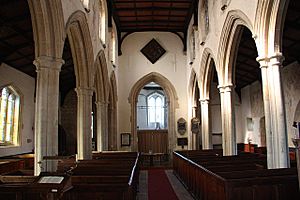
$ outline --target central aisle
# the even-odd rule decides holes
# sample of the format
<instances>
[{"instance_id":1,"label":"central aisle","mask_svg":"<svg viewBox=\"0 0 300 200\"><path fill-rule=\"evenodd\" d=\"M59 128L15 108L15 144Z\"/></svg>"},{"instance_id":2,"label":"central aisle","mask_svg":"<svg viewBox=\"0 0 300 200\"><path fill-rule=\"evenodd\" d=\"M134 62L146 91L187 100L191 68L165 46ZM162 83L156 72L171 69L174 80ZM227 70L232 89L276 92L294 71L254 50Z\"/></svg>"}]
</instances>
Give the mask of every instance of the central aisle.
<instances>
[{"instance_id":1,"label":"central aisle","mask_svg":"<svg viewBox=\"0 0 300 200\"><path fill-rule=\"evenodd\" d=\"M194 200L178 179L174 176L173 171L174 170L156 169L150 169L148 170L142 170L140 173L139 187L138 200L161 200L159 199L168 200Z\"/></svg>"},{"instance_id":2,"label":"central aisle","mask_svg":"<svg viewBox=\"0 0 300 200\"><path fill-rule=\"evenodd\" d=\"M178 199L167 177L164 169L152 169L148 170L148 199L151 200L178 200Z\"/></svg>"}]
</instances>

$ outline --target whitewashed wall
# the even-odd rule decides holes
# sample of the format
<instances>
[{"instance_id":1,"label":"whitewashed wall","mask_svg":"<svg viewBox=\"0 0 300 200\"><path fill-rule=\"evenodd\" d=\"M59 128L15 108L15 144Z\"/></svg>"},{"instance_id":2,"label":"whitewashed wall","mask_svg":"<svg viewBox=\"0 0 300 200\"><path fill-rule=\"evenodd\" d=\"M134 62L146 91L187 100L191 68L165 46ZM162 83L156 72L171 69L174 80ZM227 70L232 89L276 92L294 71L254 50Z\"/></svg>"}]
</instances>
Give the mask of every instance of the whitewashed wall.
<instances>
[{"instance_id":1,"label":"whitewashed wall","mask_svg":"<svg viewBox=\"0 0 300 200\"><path fill-rule=\"evenodd\" d=\"M242 133L244 136L244 142L247 143L247 137L251 138L253 144L258 144L258 146L266 146L262 142L263 132L262 128L264 128L260 121L264 116L263 98L262 96L261 83L257 81L252 84L247 86L242 89L242 127ZM288 141L290 147L294 147L291 140L294 136L294 131L292 127L292 124L295 119L296 110L300 100L300 87L299 83L300 75L300 64L296 62L282 68L281 73L285 105L287 125ZM247 118L252 118L253 122L253 130L249 132L247 125Z\"/></svg>"},{"instance_id":2,"label":"whitewashed wall","mask_svg":"<svg viewBox=\"0 0 300 200\"><path fill-rule=\"evenodd\" d=\"M0 156L6 156L25 153L32 152L34 147L34 129L33 131L34 123L34 116L35 106L34 102L35 80L31 77L3 63L2 63L0 67L0 86L7 85L11 84L19 89L22 94L21 106L21 110L20 141L20 146L12 147L0 147Z\"/></svg>"},{"instance_id":3,"label":"whitewashed wall","mask_svg":"<svg viewBox=\"0 0 300 200\"><path fill-rule=\"evenodd\" d=\"M186 67L186 56L183 51L183 45L179 37L172 33L144 32L146 33L134 33L126 37L122 44L121 51L122 49L122 54L119 58L118 75L118 95L119 127L118 133L131 131L130 115L131 115L130 105L128 101L129 93L136 82L146 75L152 72L156 72L167 78L172 83L176 90L178 97L179 108L176 111L175 118L176 120L182 117L187 119L187 89L186 84L187 80ZM153 64L139 51L150 41L154 37L167 52L154 64Z\"/></svg>"},{"instance_id":4,"label":"whitewashed wall","mask_svg":"<svg viewBox=\"0 0 300 200\"><path fill-rule=\"evenodd\" d=\"M290 147L294 147L293 142L292 144L292 139L294 136L294 131L292 125L293 121L300 121L300 118L297 118L296 113L300 111L300 107L298 106L300 102L300 65L297 61L281 69L282 78L283 90L285 103L287 127L287 132L289 137L288 142Z\"/></svg>"}]
</instances>

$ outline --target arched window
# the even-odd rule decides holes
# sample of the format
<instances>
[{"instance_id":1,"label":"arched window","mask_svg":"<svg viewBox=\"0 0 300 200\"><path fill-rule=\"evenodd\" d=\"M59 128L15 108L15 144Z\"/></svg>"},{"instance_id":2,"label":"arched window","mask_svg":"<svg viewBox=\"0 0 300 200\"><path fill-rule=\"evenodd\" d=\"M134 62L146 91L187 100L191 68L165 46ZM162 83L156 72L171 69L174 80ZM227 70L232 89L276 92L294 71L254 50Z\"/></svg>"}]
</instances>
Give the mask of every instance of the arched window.
<instances>
[{"instance_id":1,"label":"arched window","mask_svg":"<svg viewBox=\"0 0 300 200\"><path fill-rule=\"evenodd\" d=\"M116 52L117 54L116 50L117 52L116 43L116 35L114 30L112 27L111 31L111 35L110 48L110 59L113 65L116 65Z\"/></svg>"},{"instance_id":2,"label":"arched window","mask_svg":"<svg viewBox=\"0 0 300 200\"><path fill-rule=\"evenodd\" d=\"M164 118L165 104L164 96L156 92L153 93L147 97L148 111L148 125L149 127L153 127L153 126L157 129L165 128Z\"/></svg>"},{"instance_id":3,"label":"arched window","mask_svg":"<svg viewBox=\"0 0 300 200\"><path fill-rule=\"evenodd\" d=\"M100 0L99 3L100 1L99 8L99 36L102 43L104 46L106 43L106 16L107 18L106 13L106 6L104 2L104 0Z\"/></svg>"},{"instance_id":4,"label":"arched window","mask_svg":"<svg viewBox=\"0 0 300 200\"><path fill-rule=\"evenodd\" d=\"M0 89L0 145L18 145L19 126L20 104L20 96L12 86L7 86Z\"/></svg>"}]
</instances>

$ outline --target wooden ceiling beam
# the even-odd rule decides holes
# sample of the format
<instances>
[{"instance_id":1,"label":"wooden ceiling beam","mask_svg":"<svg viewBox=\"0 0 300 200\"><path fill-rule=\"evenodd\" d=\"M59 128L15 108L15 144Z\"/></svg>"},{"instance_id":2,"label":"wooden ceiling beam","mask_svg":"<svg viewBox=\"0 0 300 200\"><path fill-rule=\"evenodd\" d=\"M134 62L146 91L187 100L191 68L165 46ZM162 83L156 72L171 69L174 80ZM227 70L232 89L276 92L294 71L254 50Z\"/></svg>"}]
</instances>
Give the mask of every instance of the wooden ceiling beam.
<instances>
[{"instance_id":1,"label":"wooden ceiling beam","mask_svg":"<svg viewBox=\"0 0 300 200\"><path fill-rule=\"evenodd\" d=\"M145 14L141 13L143 14L138 14L137 17L151 17L154 15L150 14ZM172 14L172 17L182 18L185 19L185 15L180 15ZM170 15L166 15L158 14L153 17L167 17ZM130 16L120 16L120 18L134 18L137 16L133 16L134 15Z\"/></svg>"},{"instance_id":2,"label":"wooden ceiling beam","mask_svg":"<svg viewBox=\"0 0 300 200\"><path fill-rule=\"evenodd\" d=\"M116 12L125 11L137 11L135 10L142 11L153 11L151 10L160 11L184 11L186 12L188 8L181 8L167 7L153 6L149 7L148 6L144 7L139 7L123 8L116 8L115 10Z\"/></svg>"},{"instance_id":3,"label":"wooden ceiling beam","mask_svg":"<svg viewBox=\"0 0 300 200\"><path fill-rule=\"evenodd\" d=\"M27 36L24 34L24 30L21 29L17 27L12 25L12 24L7 23L5 18L0 14L0 24L4 25L9 28L13 31L18 34L24 38L33 46L34 46L34 43L33 38L31 38Z\"/></svg>"},{"instance_id":4,"label":"wooden ceiling beam","mask_svg":"<svg viewBox=\"0 0 300 200\"><path fill-rule=\"evenodd\" d=\"M173 28L168 29L164 28L150 28L152 27L146 28L139 28L133 27L131 28L125 27L120 29L122 30L120 31L127 32L138 32L153 31L168 32L181 32L185 31L181 28L175 28L177 29Z\"/></svg>"},{"instance_id":5,"label":"wooden ceiling beam","mask_svg":"<svg viewBox=\"0 0 300 200\"><path fill-rule=\"evenodd\" d=\"M1 40L0 39L0 44L4 46L6 46L4 47L8 49L8 50L13 52L21 56L22 57L26 58L26 59L31 61L32 62L34 61L29 58L28 59L28 55L26 55L20 52L5 41Z\"/></svg>"},{"instance_id":6,"label":"wooden ceiling beam","mask_svg":"<svg viewBox=\"0 0 300 200\"><path fill-rule=\"evenodd\" d=\"M176 1L172 0L159 0L158 3L190 3L194 1L192 0L180 0ZM133 3L133 0L129 1L131 0L124 1L126 0L122 1L115 0L115 2L114 0L115 4L119 4L120 2L120 4L127 3ZM138 3L151 3L154 1L152 0L139 0Z\"/></svg>"}]
</instances>

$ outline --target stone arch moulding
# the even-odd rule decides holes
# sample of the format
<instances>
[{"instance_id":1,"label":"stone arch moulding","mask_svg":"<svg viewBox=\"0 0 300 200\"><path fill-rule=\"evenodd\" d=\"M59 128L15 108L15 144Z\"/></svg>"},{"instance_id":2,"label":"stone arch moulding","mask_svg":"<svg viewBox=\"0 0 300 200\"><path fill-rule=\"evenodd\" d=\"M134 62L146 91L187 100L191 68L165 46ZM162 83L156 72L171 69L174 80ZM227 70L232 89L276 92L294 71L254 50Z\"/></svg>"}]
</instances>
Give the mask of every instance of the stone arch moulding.
<instances>
[{"instance_id":1,"label":"stone arch moulding","mask_svg":"<svg viewBox=\"0 0 300 200\"><path fill-rule=\"evenodd\" d=\"M247 27L253 34L253 27L250 20L248 18L242 11L238 10L233 10L228 12L221 34L217 58L218 63L216 63L217 67L219 82L219 86L225 86L232 85L234 78L232 73L234 69L236 56L237 55L238 45L242 34L243 26Z\"/></svg>"},{"instance_id":2,"label":"stone arch moulding","mask_svg":"<svg viewBox=\"0 0 300 200\"><path fill-rule=\"evenodd\" d=\"M61 58L63 50L64 42L64 38L66 37L66 33L64 27L63 14L62 5L60 0L50 0L52 1L44 0L37 1L35 0L28 0L29 9L30 9L32 25L33 29L33 34L35 45L35 57L37 58L41 56L45 56L53 58Z\"/></svg>"},{"instance_id":3,"label":"stone arch moulding","mask_svg":"<svg viewBox=\"0 0 300 200\"><path fill-rule=\"evenodd\" d=\"M81 11L77 11L72 14L68 20L66 27L67 35L69 38L72 55L74 59L74 64L76 79L76 87L88 88L92 88L94 83L93 79L94 65L93 60L94 62L93 55L93 48L90 33L85 14Z\"/></svg>"},{"instance_id":4,"label":"stone arch moulding","mask_svg":"<svg viewBox=\"0 0 300 200\"><path fill-rule=\"evenodd\" d=\"M191 97L195 94L193 94L194 92L194 86L196 81L198 81L197 79L197 75L194 69L192 69L190 73L189 90L188 88L189 96Z\"/></svg>"},{"instance_id":5,"label":"stone arch moulding","mask_svg":"<svg viewBox=\"0 0 300 200\"><path fill-rule=\"evenodd\" d=\"M167 98L168 106L169 104L168 115L168 132L169 148L169 152L170 154L174 148L175 150L176 144L176 130L175 115L175 111L179 106L178 101L178 97L175 88L172 84L167 78L156 72L153 72L146 75L136 82L134 86L132 88L129 95L128 99L131 106L131 125L132 141L133 147L131 148L135 151L138 150L137 147L137 112L136 108L138 96L139 93L144 86L145 85L151 82L155 82L161 86L165 92Z\"/></svg>"},{"instance_id":6,"label":"stone arch moulding","mask_svg":"<svg viewBox=\"0 0 300 200\"><path fill-rule=\"evenodd\" d=\"M256 42L258 47L258 54L260 58L265 58L277 53L282 52L282 35L287 9L289 4L289 0L267 0L263 1L259 1L257 6L256 13L254 30Z\"/></svg>"},{"instance_id":7,"label":"stone arch moulding","mask_svg":"<svg viewBox=\"0 0 300 200\"><path fill-rule=\"evenodd\" d=\"M277 54L281 54L282 50L282 41L283 31L285 20L286 14L290 0L273 0L272 9L270 13L270 17L268 19L270 22L268 32L268 50L269 56L273 56Z\"/></svg>"},{"instance_id":8,"label":"stone arch moulding","mask_svg":"<svg viewBox=\"0 0 300 200\"><path fill-rule=\"evenodd\" d=\"M214 61L215 60L211 50L207 48L206 48L202 54L201 65L200 69L202 69L200 77L200 82L199 80L200 86L199 84L200 92L200 99L204 100L208 100L209 98L209 94L212 77L212 65ZM219 80L219 74L217 66L216 67L216 72Z\"/></svg>"},{"instance_id":9,"label":"stone arch moulding","mask_svg":"<svg viewBox=\"0 0 300 200\"><path fill-rule=\"evenodd\" d=\"M198 81L197 75L194 69L192 69L190 73L190 78L189 82L188 91L189 107L193 109L191 110L190 108L189 111L187 111L191 114L189 114L188 125L190 125L190 119L192 119L195 105L195 90L197 90L196 86ZM193 136L189 130L188 135L188 145L189 149L192 149L193 145L192 144L192 136ZM190 130L190 128L187 129ZM199 102L199 99L198 100Z\"/></svg>"},{"instance_id":10,"label":"stone arch moulding","mask_svg":"<svg viewBox=\"0 0 300 200\"><path fill-rule=\"evenodd\" d=\"M118 146L117 127L117 86L115 73L113 70L110 77L110 83L109 102L109 110L108 115L109 119L109 123L108 125L109 129L108 134L109 132L111 140L110 143L111 147L109 147L113 150L117 150Z\"/></svg>"},{"instance_id":11,"label":"stone arch moulding","mask_svg":"<svg viewBox=\"0 0 300 200\"><path fill-rule=\"evenodd\" d=\"M101 50L98 54L95 61L95 67L94 65L95 71L95 81L94 85L96 93L96 100L105 103L103 102L108 102L108 99L109 87L107 87L107 85L109 82L108 76L108 72L105 55L104 51Z\"/></svg>"}]
</instances>

